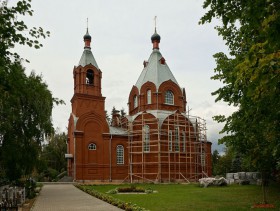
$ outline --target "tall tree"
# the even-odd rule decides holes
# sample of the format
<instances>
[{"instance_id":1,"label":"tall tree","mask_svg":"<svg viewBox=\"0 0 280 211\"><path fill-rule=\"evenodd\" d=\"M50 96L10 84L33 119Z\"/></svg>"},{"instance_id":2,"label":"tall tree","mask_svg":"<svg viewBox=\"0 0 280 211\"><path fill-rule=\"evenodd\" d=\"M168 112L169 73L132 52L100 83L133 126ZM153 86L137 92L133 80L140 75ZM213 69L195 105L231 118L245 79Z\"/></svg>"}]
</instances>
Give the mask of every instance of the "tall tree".
<instances>
[{"instance_id":1,"label":"tall tree","mask_svg":"<svg viewBox=\"0 0 280 211\"><path fill-rule=\"evenodd\" d=\"M0 93L0 164L9 180L17 180L23 175L27 175L31 173L36 162L40 145L46 135L50 135L53 131L51 119L52 109L55 103L62 103L57 99L53 98L51 93L48 89L47 85L42 81L42 77L33 72L28 76L24 73L24 68L21 64L22 59L13 49L16 44L25 45L32 47L38 48L42 47L38 40L41 37L45 38L50 32L45 33L41 27L37 28L28 28L24 22L20 18L25 15L32 15L33 11L30 4L31 0L18 0L15 6L7 6L8 1L0 0Z\"/></svg>"},{"instance_id":2,"label":"tall tree","mask_svg":"<svg viewBox=\"0 0 280 211\"><path fill-rule=\"evenodd\" d=\"M55 134L49 137L48 143L45 147L44 145L42 152L41 159L45 161L48 167L54 169L59 172L65 171L67 163L65 158L65 154L67 151L67 143L66 145L67 139L67 135L64 133L55 133Z\"/></svg>"},{"instance_id":3,"label":"tall tree","mask_svg":"<svg viewBox=\"0 0 280 211\"><path fill-rule=\"evenodd\" d=\"M31 173L36 162L40 145L46 135L50 135L53 131L51 119L53 104L53 100L51 92L48 90L47 85L43 82L41 77L32 73L28 76L25 75L23 67L20 64L16 63L10 66L11 73L5 74L0 70L1 79L0 83L2 99L0 111L0 130L1 138L0 143L1 159L7 175L10 180L16 180L22 175L27 175Z\"/></svg>"},{"instance_id":4,"label":"tall tree","mask_svg":"<svg viewBox=\"0 0 280 211\"><path fill-rule=\"evenodd\" d=\"M230 55L221 52L214 55L217 65L215 69L215 74L212 79L221 81L225 85L211 94L217 95L216 101L222 100L226 102L230 105L236 106L238 110L228 117L221 115L213 117L216 121L226 123L221 133L227 133L219 142L233 147L240 153L251 159L251 164L265 175L265 172L270 172L278 166L280 168L280 96L280 44L279 40L280 34L280 4L278 0L259 0L251 1L221 0L217 1L211 0L205 0L202 8L209 9L201 19L200 24L211 22L214 17L222 20L221 25L216 27L220 36L222 36L228 46ZM267 201L264 194L264 203Z\"/></svg>"},{"instance_id":5,"label":"tall tree","mask_svg":"<svg viewBox=\"0 0 280 211\"><path fill-rule=\"evenodd\" d=\"M221 156L219 154L218 150L214 150L212 154L212 174L214 175L218 175L217 170L217 165Z\"/></svg>"},{"instance_id":6,"label":"tall tree","mask_svg":"<svg viewBox=\"0 0 280 211\"><path fill-rule=\"evenodd\" d=\"M126 113L124 108L123 107L120 111L121 114L120 115L121 117L125 117Z\"/></svg>"},{"instance_id":7,"label":"tall tree","mask_svg":"<svg viewBox=\"0 0 280 211\"><path fill-rule=\"evenodd\" d=\"M219 155L218 151L215 150L213 153L212 157L213 159L213 175L221 175L226 176L226 173L232 172L232 164L233 156L234 152L233 152L232 148L225 148L224 153L223 155Z\"/></svg>"}]
</instances>

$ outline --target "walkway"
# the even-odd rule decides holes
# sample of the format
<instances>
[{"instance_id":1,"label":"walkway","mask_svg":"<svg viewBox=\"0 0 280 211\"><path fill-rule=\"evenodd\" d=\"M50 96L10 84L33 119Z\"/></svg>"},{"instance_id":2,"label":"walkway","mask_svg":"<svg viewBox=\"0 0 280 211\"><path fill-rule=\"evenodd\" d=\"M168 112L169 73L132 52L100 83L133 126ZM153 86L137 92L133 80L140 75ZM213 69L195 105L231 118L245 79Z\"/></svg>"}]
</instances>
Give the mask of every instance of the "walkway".
<instances>
[{"instance_id":1,"label":"walkway","mask_svg":"<svg viewBox=\"0 0 280 211\"><path fill-rule=\"evenodd\" d=\"M86 210L103 211L121 211L121 209L107 203L89 195L89 194L85 193L77 188L71 184L45 184L42 189L31 211L63 211L61 210L68 211Z\"/></svg>"}]
</instances>

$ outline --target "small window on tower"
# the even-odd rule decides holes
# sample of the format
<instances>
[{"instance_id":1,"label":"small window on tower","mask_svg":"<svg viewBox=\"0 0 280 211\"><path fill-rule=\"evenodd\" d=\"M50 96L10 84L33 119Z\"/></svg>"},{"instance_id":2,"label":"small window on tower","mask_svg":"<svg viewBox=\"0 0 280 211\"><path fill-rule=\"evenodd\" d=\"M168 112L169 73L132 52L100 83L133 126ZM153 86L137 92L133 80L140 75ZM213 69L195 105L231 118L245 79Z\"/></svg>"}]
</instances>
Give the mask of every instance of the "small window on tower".
<instances>
[{"instance_id":1,"label":"small window on tower","mask_svg":"<svg viewBox=\"0 0 280 211\"><path fill-rule=\"evenodd\" d=\"M134 103L134 108L138 107L138 99L136 94L133 99Z\"/></svg>"},{"instance_id":2,"label":"small window on tower","mask_svg":"<svg viewBox=\"0 0 280 211\"><path fill-rule=\"evenodd\" d=\"M88 71L87 69L86 78L86 84L93 85L94 79L94 74L93 70L89 69Z\"/></svg>"},{"instance_id":3,"label":"small window on tower","mask_svg":"<svg viewBox=\"0 0 280 211\"><path fill-rule=\"evenodd\" d=\"M97 144L91 143L88 145L88 149L91 150L96 150L96 145Z\"/></svg>"},{"instance_id":4,"label":"small window on tower","mask_svg":"<svg viewBox=\"0 0 280 211\"><path fill-rule=\"evenodd\" d=\"M147 104L151 104L151 90L149 90L151 89L147 90Z\"/></svg>"}]
</instances>

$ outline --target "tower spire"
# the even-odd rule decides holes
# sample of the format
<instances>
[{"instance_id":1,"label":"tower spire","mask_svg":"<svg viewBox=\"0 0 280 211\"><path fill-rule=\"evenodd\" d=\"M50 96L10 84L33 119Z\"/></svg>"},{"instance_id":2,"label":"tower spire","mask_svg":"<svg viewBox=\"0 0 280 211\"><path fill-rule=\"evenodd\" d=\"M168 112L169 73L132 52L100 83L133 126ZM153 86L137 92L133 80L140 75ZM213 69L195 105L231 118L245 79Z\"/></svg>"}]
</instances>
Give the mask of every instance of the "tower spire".
<instances>
[{"instance_id":1,"label":"tower spire","mask_svg":"<svg viewBox=\"0 0 280 211\"><path fill-rule=\"evenodd\" d=\"M88 17L87 20L87 29L86 33L88 34Z\"/></svg>"},{"instance_id":2,"label":"tower spire","mask_svg":"<svg viewBox=\"0 0 280 211\"><path fill-rule=\"evenodd\" d=\"M159 45L161 37L160 36L157 32L156 27L157 16L155 16L154 19L155 27L155 31L151 38L151 40L153 44L153 49L159 49Z\"/></svg>"},{"instance_id":3,"label":"tower spire","mask_svg":"<svg viewBox=\"0 0 280 211\"><path fill-rule=\"evenodd\" d=\"M156 23L157 20L157 16L155 16L154 19L155 29L155 33L157 33L156 26L157 21Z\"/></svg>"},{"instance_id":4,"label":"tower spire","mask_svg":"<svg viewBox=\"0 0 280 211\"><path fill-rule=\"evenodd\" d=\"M92 48L90 46L91 40L91 36L89 35L88 28L88 17L87 20L87 26L86 33L83 38L84 38L84 42L85 44L84 48L90 48L88 49Z\"/></svg>"}]
</instances>

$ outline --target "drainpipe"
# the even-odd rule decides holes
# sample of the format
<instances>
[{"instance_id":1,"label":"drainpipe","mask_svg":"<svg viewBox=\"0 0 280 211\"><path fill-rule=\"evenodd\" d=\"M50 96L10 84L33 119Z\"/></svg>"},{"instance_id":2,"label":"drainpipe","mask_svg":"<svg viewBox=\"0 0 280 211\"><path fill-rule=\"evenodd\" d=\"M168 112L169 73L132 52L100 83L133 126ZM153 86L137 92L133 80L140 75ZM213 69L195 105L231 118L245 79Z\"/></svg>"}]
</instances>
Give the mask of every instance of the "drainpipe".
<instances>
[{"instance_id":1,"label":"drainpipe","mask_svg":"<svg viewBox=\"0 0 280 211\"><path fill-rule=\"evenodd\" d=\"M109 166L109 172L110 170L109 175L109 181L112 182L112 157L111 153L112 149L111 151L112 134L110 134L109 149L109 159L110 159L109 163L110 161Z\"/></svg>"},{"instance_id":2,"label":"drainpipe","mask_svg":"<svg viewBox=\"0 0 280 211\"><path fill-rule=\"evenodd\" d=\"M73 134L74 136L74 167L73 171L74 175L72 176L74 176L73 180L76 181L76 139L75 134Z\"/></svg>"}]
</instances>

